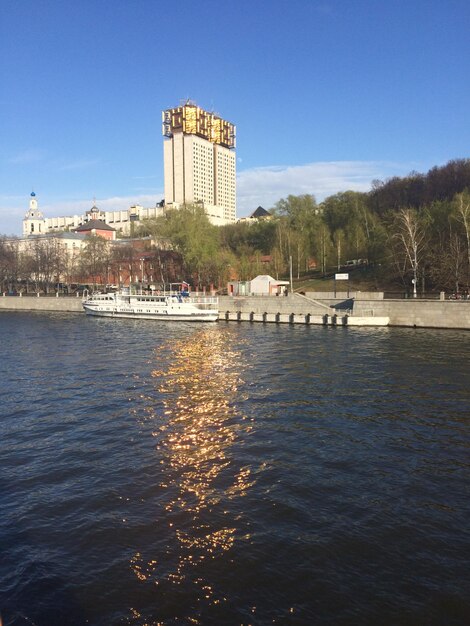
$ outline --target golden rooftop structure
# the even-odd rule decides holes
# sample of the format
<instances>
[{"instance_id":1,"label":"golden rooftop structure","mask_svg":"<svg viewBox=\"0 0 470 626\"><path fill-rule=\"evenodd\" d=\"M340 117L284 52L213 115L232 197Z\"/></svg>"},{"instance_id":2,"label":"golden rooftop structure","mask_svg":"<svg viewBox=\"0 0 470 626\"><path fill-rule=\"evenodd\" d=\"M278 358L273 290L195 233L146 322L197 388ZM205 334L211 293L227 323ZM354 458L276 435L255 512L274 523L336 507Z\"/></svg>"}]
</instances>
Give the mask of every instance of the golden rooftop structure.
<instances>
[{"instance_id":1,"label":"golden rooftop structure","mask_svg":"<svg viewBox=\"0 0 470 626\"><path fill-rule=\"evenodd\" d=\"M196 135L211 142L225 147L231 149L235 148L235 142L236 128L234 124L225 120L213 113L207 111L190 102L186 102L184 105L163 111L162 114L162 132L165 137L170 138L176 133L181 132L187 134Z\"/></svg>"}]
</instances>

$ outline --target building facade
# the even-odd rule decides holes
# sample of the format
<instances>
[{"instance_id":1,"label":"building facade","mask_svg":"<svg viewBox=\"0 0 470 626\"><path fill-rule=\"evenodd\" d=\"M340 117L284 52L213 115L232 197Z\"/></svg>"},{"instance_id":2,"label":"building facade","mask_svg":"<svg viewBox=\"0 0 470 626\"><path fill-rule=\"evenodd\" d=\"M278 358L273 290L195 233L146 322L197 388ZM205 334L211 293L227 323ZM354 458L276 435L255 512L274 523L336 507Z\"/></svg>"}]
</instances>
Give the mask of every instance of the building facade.
<instances>
[{"instance_id":1,"label":"building facade","mask_svg":"<svg viewBox=\"0 0 470 626\"><path fill-rule=\"evenodd\" d=\"M219 226L236 221L236 166L235 143L235 126L229 122L188 102L182 106L167 110L162 113L162 130L164 138L164 192L166 208L178 208L185 205L202 204L211 222Z\"/></svg>"},{"instance_id":2,"label":"building facade","mask_svg":"<svg viewBox=\"0 0 470 626\"><path fill-rule=\"evenodd\" d=\"M83 214L79 215L45 218L39 209L36 194L32 192L28 210L23 220L23 237L70 231L74 231L91 220L98 219L110 226L123 235L132 235L132 224L136 225L140 224L142 220L159 217L164 211L163 202L157 203L155 207L145 208L139 205L135 205L126 210L114 211L102 211L95 205Z\"/></svg>"}]
</instances>

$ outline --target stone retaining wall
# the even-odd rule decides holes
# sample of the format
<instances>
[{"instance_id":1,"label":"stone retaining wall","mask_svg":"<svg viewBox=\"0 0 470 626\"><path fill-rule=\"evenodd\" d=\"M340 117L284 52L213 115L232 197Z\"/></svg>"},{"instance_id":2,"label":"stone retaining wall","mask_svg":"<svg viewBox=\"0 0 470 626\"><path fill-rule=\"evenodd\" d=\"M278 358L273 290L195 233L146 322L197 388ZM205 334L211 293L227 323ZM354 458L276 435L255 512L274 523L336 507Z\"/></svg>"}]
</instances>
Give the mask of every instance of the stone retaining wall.
<instances>
[{"instance_id":1,"label":"stone retaining wall","mask_svg":"<svg viewBox=\"0 0 470 626\"><path fill-rule=\"evenodd\" d=\"M354 303L354 315L364 316L372 314L378 316L386 316L390 318L390 326L420 327L456 329L470 329L470 300L454 301L418 300L392 300L374 301L357 299Z\"/></svg>"},{"instance_id":2,"label":"stone retaining wall","mask_svg":"<svg viewBox=\"0 0 470 626\"><path fill-rule=\"evenodd\" d=\"M339 301L344 300L350 298L364 298L370 300L384 300L384 292L364 292L353 290L345 291L341 291L337 290L336 292L307 292L304 294L308 297L319 300L335 300Z\"/></svg>"},{"instance_id":3,"label":"stone retaining wall","mask_svg":"<svg viewBox=\"0 0 470 626\"><path fill-rule=\"evenodd\" d=\"M389 318L389 326L460 329L470 329L470 301L414 300L385 300L378 298L362 298L359 291L354 301L349 300L345 301L350 309L341 308L342 303L338 298L315 300L316 292L309 292L307 298L294 293L286 297L261 296L257 297L235 297L225 296L219 298L219 307L221 319L227 311L232 315L242 314L240 320L248 319L250 312L257 316L265 314L271 315L278 313L283 316L292 314L305 316L309 314L313 317L328 315L332 316L335 312L334 307L341 307L336 312L339 318L352 311L353 318Z\"/></svg>"},{"instance_id":4,"label":"stone retaining wall","mask_svg":"<svg viewBox=\"0 0 470 626\"><path fill-rule=\"evenodd\" d=\"M219 298L220 319L225 319L228 312L228 319L238 319L242 321L275 321L303 323L308 319L310 323L324 323L328 316L328 324L333 323L333 315L337 314L337 323L341 324L348 313L347 309L335 311L332 307L341 304L338 299L328 300L318 300L291 293L288 297L282 296L237 297L223 296ZM389 326L459 329L470 329L470 300L445 301L427 300L380 300L357 297L352 304L353 318L389 318ZM81 298L71 297L0 296L0 310L39 311L49 311L83 313ZM349 319L349 325L353 324L355 320ZM313 292L308 296L314 296Z\"/></svg>"},{"instance_id":5,"label":"stone retaining wall","mask_svg":"<svg viewBox=\"0 0 470 626\"><path fill-rule=\"evenodd\" d=\"M58 296L60 297L42 296L38 297L29 295L24 297L16 296L0 296L0 310L38 311L74 312L83 312L82 300L80 297Z\"/></svg>"}]
</instances>

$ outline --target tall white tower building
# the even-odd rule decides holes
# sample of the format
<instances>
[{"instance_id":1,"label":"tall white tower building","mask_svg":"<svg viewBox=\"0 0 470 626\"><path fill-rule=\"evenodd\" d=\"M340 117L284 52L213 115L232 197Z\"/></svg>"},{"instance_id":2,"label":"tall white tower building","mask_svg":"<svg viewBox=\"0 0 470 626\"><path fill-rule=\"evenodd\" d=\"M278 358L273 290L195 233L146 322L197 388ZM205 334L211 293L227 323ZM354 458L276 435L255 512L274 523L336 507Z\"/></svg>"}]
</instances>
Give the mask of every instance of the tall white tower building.
<instances>
[{"instance_id":1,"label":"tall white tower building","mask_svg":"<svg viewBox=\"0 0 470 626\"><path fill-rule=\"evenodd\" d=\"M236 167L235 144L235 126L229 122L188 102L182 106L164 111L162 115L164 142L164 185L165 205L168 207L202 203L209 218L213 223L220 225L236 221Z\"/></svg>"}]
</instances>

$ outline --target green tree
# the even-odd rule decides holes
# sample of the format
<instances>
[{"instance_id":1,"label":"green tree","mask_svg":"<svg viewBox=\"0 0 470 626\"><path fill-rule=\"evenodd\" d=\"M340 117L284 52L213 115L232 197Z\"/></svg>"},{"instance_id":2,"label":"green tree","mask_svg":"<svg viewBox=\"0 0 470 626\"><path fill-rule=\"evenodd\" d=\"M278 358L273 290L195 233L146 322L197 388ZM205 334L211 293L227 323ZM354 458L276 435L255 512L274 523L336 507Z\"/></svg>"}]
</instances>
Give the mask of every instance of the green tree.
<instances>
[{"instance_id":1,"label":"green tree","mask_svg":"<svg viewBox=\"0 0 470 626\"><path fill-rule=\"evenodd\" d=\"M298 278L308 267L308 260L313 250L313 246L315 227L319 225L316 218L320 211L313 195L306 194L298 196L291 195L277 202L273 210L273 214L278 217L277 232L277 247L283 253L286 263L291 256Z\"/></svg>"},{"instance_id":2,"label":"green tree","mask_svg":"<svg viewBox=\"0 0 470 626\"><path fill-rule=\"evenodd\" d=\"M220 247L218 227L211 224L202 207L194 205L170 210L156 220L155 225L160 235L169 239L174 249L181 253L186 271L193 279L198 287L207 286L211 283L216 283L222 267L218 261Z\"/></svg>"},{"instance_id":3,"label":"green tree","mask_svg":"<svg viewBox=\"0 0 470 626\"><path fill-rule=\"evenodd\" d=\"M220 228L220 240L221 246L230 249L233 253L237 254L239 250L245 250L248 246L254 253L269 254L276 241L276 220L270 219L261 219L257 221L251 222L244 221L225 225Z\"/></svg>"},{"instance_id":4,"label":"green tree","mask_svg":"<svg viewBox=\"0 0 470 626\"><path fill-rule=\"evenodd\" d=\"M339 242L341 242L341 260L365 258L369 258L373 247L373 218L367 206L366 194L351 191L347 191L336 194L325 199L321 206L323 211L322 215L325 223L329 229L337 251L339 251Z\"/></svg>"}]
</instances>

